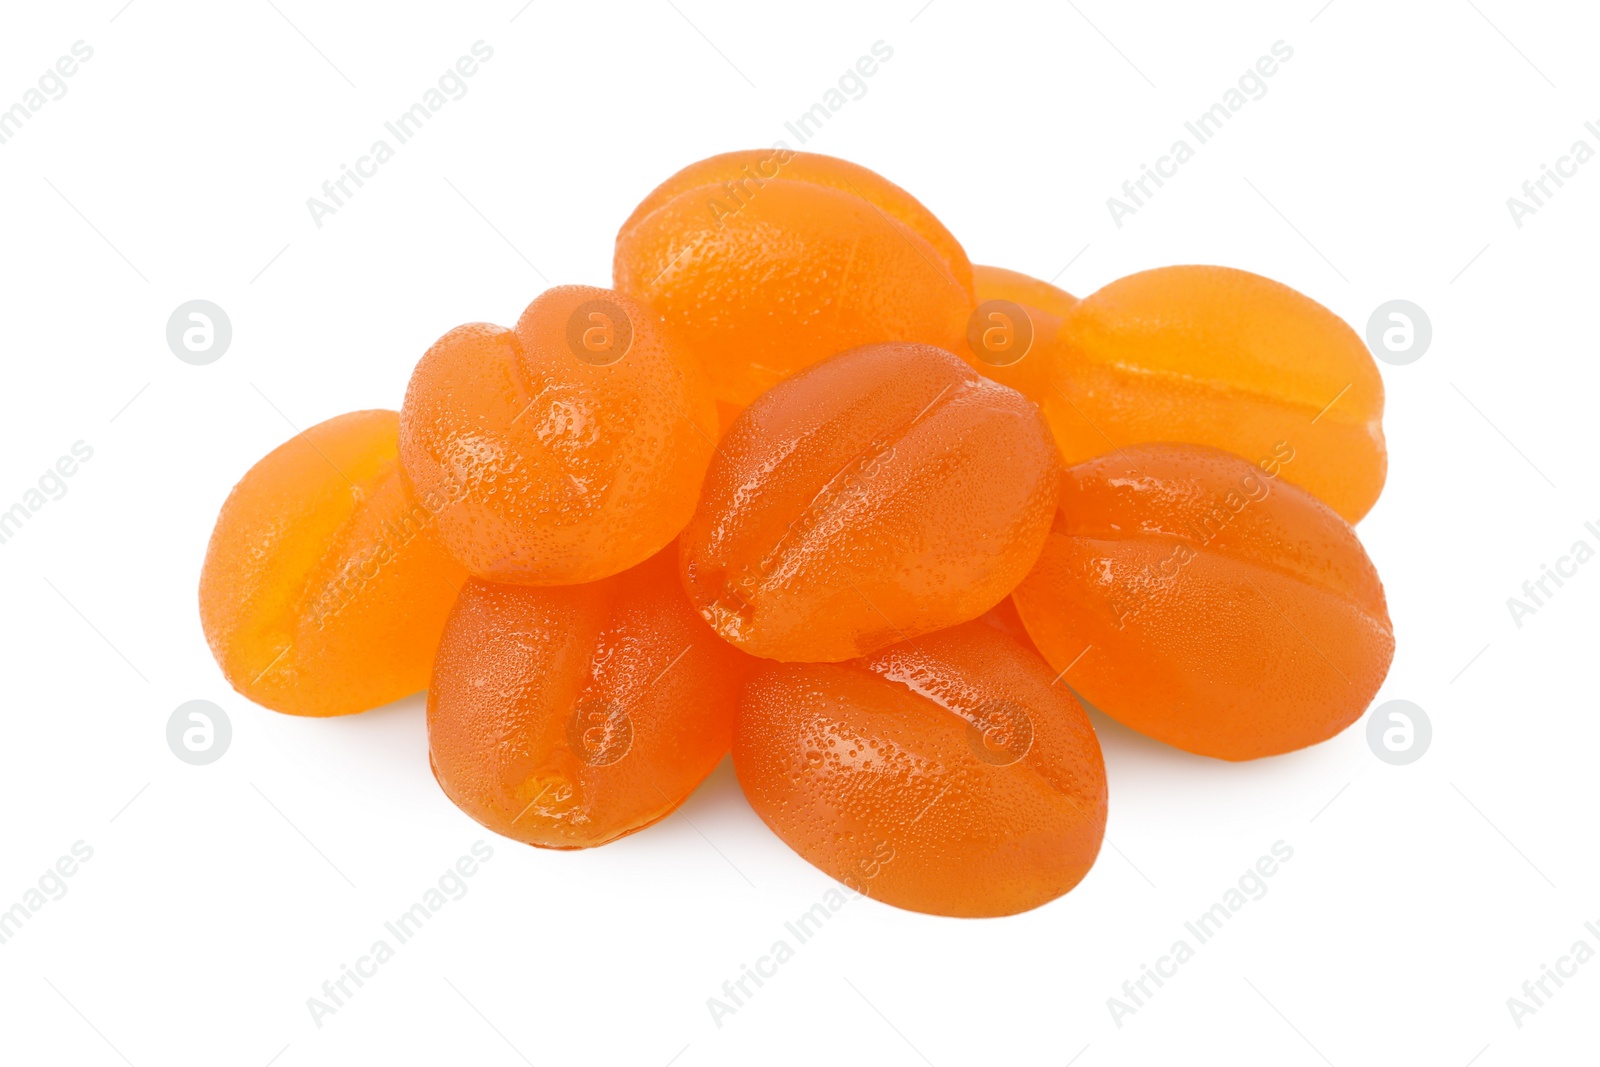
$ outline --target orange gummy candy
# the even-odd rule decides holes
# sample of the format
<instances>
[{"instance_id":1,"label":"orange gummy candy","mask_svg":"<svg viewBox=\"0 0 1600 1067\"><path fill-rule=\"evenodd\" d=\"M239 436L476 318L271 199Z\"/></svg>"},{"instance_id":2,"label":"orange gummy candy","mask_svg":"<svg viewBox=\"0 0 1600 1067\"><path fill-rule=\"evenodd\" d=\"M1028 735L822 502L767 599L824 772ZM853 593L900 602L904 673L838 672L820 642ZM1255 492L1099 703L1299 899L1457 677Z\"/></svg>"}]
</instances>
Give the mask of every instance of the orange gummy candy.
<instances>
[{"instance_id":1,"label":"orange gummy candy","mask_svg":"<svg viewBox=\"0 0 1600 1067\"><path fill-rule=\"evenodd\" d=\"M802 371L750 404L728 430L708 471L698 508L680 540L681 569L690 600L719 634L750 653L784 661L841 661L977 617L1000 601L1028 573L1050 527L1059 469L1048 426L1024 396L981 376L949 352L916 343L860 347Z\"/></svg>"},{"instance_id":2,"label":"orange gummy candy","mask_svg":"<svg viewBox=\"0 0 1600 1067\"><path fill-rule=\"evenodd\" d=\"M1380 578L1348 523L1310 494L1227 452L1199 446L1147 445L1127 448L1067 469L1054 528L1036 567L1012 597L1039 651L1086 700L1133 729L1191 752L1235 761L1286 752L1330 738L1360 717L1386 676L1395 644Z\"/></svg>"},{"instance_id":3,"label":"orange gummy candy","mask_svg":"<svg viewBox=\"0 0 1600 1067\"><path fill-rule=\"evenodd\" d=\"M1081 300L1065 314L1057 345L1045 345L1039 352L1050 364L1048 386L1027 389L1046 412L1068 465L1134 443L1187 441L1222 448L1264 465L1282 466L1281 477L1306 489L1353 524L1368 512L1384 486L1387 459L1381 424L1384 394L1377 366L1361 338L1333 312L1287 286L1244 271L1211 266L1176 266L1146 271L1117 280Z\"/></svg>"},{"instance_id":4,"label":"orange gummy candy","mask_svg":"<svg viewBox=\"0 0 1600 1067\"><path fill-rule=\"evenodd\" d=\"M959 244L926 208L900 188L863 167L825 156L776 149L729 153L695 163L667 180L643 201L618 232L613 279L618 290L653 308L681 331L692 351L702 360L720 401L738 408L802 368L857 345L890 341L924 342L955 350L973 305L972 268Z\"/></svg>"},{"instance_id":5,"label":"orange gummy candy","mask_svg":"<svg viewBox=\"0 0 1600 1067\"><path fill-rule=\"evenodd\" d=\"M398 414L390 410L352 412L318 424L272 451L248 471L226 499L209 542L200 580L200 621L214 656L233 688L256 703L281 712L313 716L345 715L381 705L426 687L440 631L466 573L445 552L437 538L433 515L412 495L400 468L397 440Z\"/></svg>"},{"instance_id":6,"label":"orange gummy candy","mask_svg":"<svg viewBox=\"0 0 1600 1067\"><path fill-rule=\"evenodd\" d=\"M1036 653L981 620L900 644L846 664L773 664L750 682L740 704L732 752L737 776L754 810L800 856L857 892L909 910L954 916L998 916L1032 909L1071 890L1088 872L1100 848L1107 815L1106 775L1097 738L1081 706Z\"/></svg>"},{"instance_id":7,"label":"orange gummy candy","mask_svg":"<svg viewBox=\"0 0 1600 1067\"><path fill-rule=\"evenodd\" d=\"M1079 302L1076 297L1048 283L1002 268L978 265L974 269L978 304L967 327L966 345L958 351L981 374L1023 393L1039 405L1052 427L1070 413L1070 404L1057 383L1061 359L1058 335L1067 313Z\"/></svg>"},{"instance_id":8,"label":"orange gummy candy","mask_svg":"<svg viewBox=\"0 0 1600 1067\"><path fill-rule=\"evenodd\" d=\"M447 796L468 815L495 832L533 845L562 849L600 845L648 826L671 813L728 752L738 692L755 661L714 637L682 595L670 550L624 573L584 585L528 587L469 580L445 628L429 693L428 728L432 770Z\"/></svg>"},{"instance_id":9,"label":"orange gummy candy","mask_svg":"<svg viewBox=\"0 0 1600 1067\"><path fill-rule=\"evenodd\" d=\"M1035 313L1041 313L1058 325L1070 309L1080 302L1077 297L1048 283L1016 271L993 266L977 265L973 267L977 298L981 302L993 300L1008 300L1023 306ZM1044 336L1055 331L1043 328L1039 333Z\"/></svg>"},{"instance_id":10,"label":"orange gummy candy","mask_svg":"<svg viewBox=\"0 0 1600 1067\"><path fill-rule=\"evenodd\" d=\"M494 581L536 585L588 582L616 573L644 561L670 542L688 519L717 433L716 407L698 364L652 313L610 290L564 285L547 291L529 305L514 330L480 323L457 327L434 344L415 368L402 409L400 447L405 468L421 498L438 513L442 542L474 575Z\"/></svg>"}]
</instances>

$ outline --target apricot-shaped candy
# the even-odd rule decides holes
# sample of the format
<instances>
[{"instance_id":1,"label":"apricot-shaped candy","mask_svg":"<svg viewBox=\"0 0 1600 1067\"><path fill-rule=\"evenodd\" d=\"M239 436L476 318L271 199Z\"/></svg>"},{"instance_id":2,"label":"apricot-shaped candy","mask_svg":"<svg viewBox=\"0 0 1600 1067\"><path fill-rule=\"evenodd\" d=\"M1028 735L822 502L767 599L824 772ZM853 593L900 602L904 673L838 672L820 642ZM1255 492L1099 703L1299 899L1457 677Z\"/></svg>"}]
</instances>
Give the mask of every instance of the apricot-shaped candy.
<instances>
[{"instance_id":1,"label":"apricot-shaped candy","mask_svg":"<svg viewBox=\"0 0 1600 1067\"><path fill-rule=\"evenodd\" d=\"M682 573L691 601L720 635L755 655L787 661L840 661L976 617L995 605L1022 579L1036 558L1052 518L1059 467L1047 426L1034 405L1017 392L984 378L947 351L923 345L885 344L855 349L803 371L760 397L729 428L708 471L699 506L680 540Z\"/></svg>"},{"instance_id":2,"label":"apricot-shaped candy","mask_svg":"<svg viewBox=\"0 0 1600 1067\"><path fill-rule=\"evenodd\" d=\"M740 705L733 750L739 780L756 813L803 858L856 891L901 908L950 916L1003 916L1036 907L1073 889L1092 866L1102 840L1108 808L1105 773L1098 741L1082 707L1037 654L980 619L841 664L786 664L770 666L750 682Z\"/></svg>"},{"instance_id":3,"label":"apricot-shaped candy","mask_svg":"<svg viewBox=\"0 0 1600 1067\"><path fill-rule=\"evenodd\" d=\"M717 433L716 408L698 364L652 313L615 292L586 286L562 286L547 291L529 305L513 331L484 323L457 327L433 345L415 368L402 409L400 439L402 461L420 497L437 511L441 538L451 553L475 575L493 581L537 585L589 582L637 565L670 542L688 519Z\"/></svg>"},{"instance_id":4,"label":"apricot-shaped candy","mask_svg":"<svg viewBox=\"0 0 1600 1067\"><path fill-rule=\"evenodd\" d=\"M562 849L601 845L670 815L727 753L738 691L755 662L716 637L695 614L682 594L670 550L624 573L583 585L528 587L469 580L444 629L429 695L428 728L432 770L448 797L467 814L495 832L533 845Z\"/></svg>"},{"instance_id":5,"label":"apricot-shaped candy","mask_svg":"<svg viewBox=\"0 0 1600 1067\"><path fill-rule=\"evenodd\" d=\"M1322 305L1284 285L1244 271L1208 266L1175 266L1142 272L1117 280L1079 301L1065 315L1050 389L1069 403L1048 403L1048 393L1031 394L1044 407L1068 464L1143 442L1191 442L1226 449L1254 462L1281 466L1281 478L1305 488L1353 524L1366 514L1378 497L1386 477L1386 450L1382 431L1383 385L1372 355L1352 328Z\"/></svg>"},{"instance_id":6,"label":"apricot-shaped candy","mask_svg":"<svg viewBox=\"0 0 1600 1067\"><path fill-rule=\"evenodd\" d=\"M1027 307L1030 311L1048 316L1058 325L1067 312L1079 302L1079 298L1051 284L1016 271L993 266L975 265L973 269L978 301L1007 300Z\"/></svg>"},{"instance_id":7,"label":"apricot-shaped candy","mask_svg":"<svg viewBox=\"0 0 1600 1067\"><path fill-rule=\"evenodd\" d=\"M1133 729L1188 751L1235 761L1282 753L1326 740L1359 718L1377 691L1391 663L1395 641L1380 579L1350 525L1310 494L1229 453L1199 446L1145 445L1124 449L1067 469L1054 528L1036 567L1012 597L1037 648L1084 699Z\"/></svg>"},{"instance_id":8,"label":"apricot-shaped candy","mask_svg":"<svg viewBox=\"0 0 1600 1067\"><path fill-rule=\"evenodd\" d=\"M1059 390L1058 379L1062 357L1059 334L1063 320L1079 299L1047 283L1007 269L979 265L974 268L978 304L968 324L966 343L957 353L983 375L1017 390L1038 404L1052 426L1071 415L1069 398Z\"/></svg>"},{"instance_id":9,"label":"apricot-shaped candy","mask_svg":"<svg viewBox=\"0 0 1600 1067\"><path fill-rule=\"evenodd\" d=\"M434 516L414 497L398 461L397 412L374 410L349 413L315 425L274 450L250 469L225 501L210 540L200 580L200 615L207 642L230 684L248 699L279 712L312 716L347 715L384 704L426 687L440 631L466 573L439 544Z\"/></svg>"},{"instance_id":10,"label":"apricot-shaped candy","mask_svg":"<svg viewBox=\"0 0 1600 1067\"><path fill-rule=\"evenodd\" d=\"M955 350L973 306L972 268L960 245L931 213L905 191L865 168L825 156L774 149L729 153L696 163L668 179L642 202L618 232L614 263L615 288L662 314L704 364L719 400L738 408L800 369L854 346L889 341L924 342Z\"/></svg>"}]
</instances>

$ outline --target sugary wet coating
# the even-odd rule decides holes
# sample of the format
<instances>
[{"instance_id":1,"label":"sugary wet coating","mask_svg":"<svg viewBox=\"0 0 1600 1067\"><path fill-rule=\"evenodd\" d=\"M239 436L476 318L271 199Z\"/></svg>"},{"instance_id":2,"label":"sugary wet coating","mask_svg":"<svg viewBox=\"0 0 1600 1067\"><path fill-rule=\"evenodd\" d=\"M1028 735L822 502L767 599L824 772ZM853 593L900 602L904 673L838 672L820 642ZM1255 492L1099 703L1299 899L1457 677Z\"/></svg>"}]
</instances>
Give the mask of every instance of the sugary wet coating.
<instances>
[{"instance_id":1,"label":"sugary wet coating","mask_svg":"<svg viewBox=\"0 0 1600 1067\"><path fill-rule=\"evenodd\" d=\"M508 837L550 849L600 845L664 818L699 784L728 750L737 693L753 662L710 632L686 601L669 550L627 572L584 585L529 587L469 581L449 619L439 650L428 703L429 750L435 776L451 800L482 825Z\"/></svg>"},{"instance_id":2,"label":"sugary wet coating","mask_svg":"<svg viewBox=\"0 0 1600 1067\"><path fill-rule=\"evenodd\" d=\"M729 429L708 472L698 509L680 541L683 582L698 610L724 638L759 656L788 661L840 661L976 617L997 603L1020 581L1037 556L1053 511L1059 466L1049 432L1037 409L1020 394L980 376L952 354L929 346L899 344L861 347L812 367L763 395Z\"/></svg>"},{"instance_id":3,"label":"sugary wet coating","mask_svg":"<svg viewBox=\"0 0 1600 1067\"><path fill-rule=\"evenodd\" d=\"M860 893L911 910L958 916L1002 916L1036 907L1072 889L1091 867L1102 841L1107 809L1106 779L1099 745L1083 709L1037 654L981 620L887 648L868 658L837 664L770 665L749 685L741 702L733 749L736 772L751 804L766 823L805 859Z\"/></svg>"},{"instance_id":4,"label":"sugary wet coating","mask_svg":"<svg viewBox=\"0 0 1600 1067\"><path fill-rule=\"evenodd\" d=\"M716 410L699 364L653 314L614 292L586 286L562 286L547 291L530 304L513 330L485 324L464 325L443 336L422 358L409 383L401 420L401 457L419 496L437 511L441 538L450 552L476 576L496 581L538 585L593 581L640 563L670 542L688 519L717 431Z\"/></svg>"},{"instance_id":5,"label":"sugary wet coating","mask_svg":"<svg viewBox=\"0 0 1600 1067\"><path fill-rule=\"evenodd\" d=\"M1231 454L1198 445L1139 445L1074 466L1064 475L1056 520L1041 559L1012 598L1038 649L1087 701L1136 730L1194 753L1238 760L1291 751L1329 738L1360 717L1387 673L1395 644L1380 578L1348 523L1308 493Z\"/></svg>"},{"instance_id":6,"label":"sugary wet coating","mask_svg":"<svg viewBox=\"0 0 1600 1067\"><path fill-rule=\"evenodd\" d=\"M903 190L866 169L831 157L775 149L732 153L702 161L673 176L642 202L618 233L614 263L615 288L662 314L704 363L719 400L738 409L800 369L855 346L881 342L922 342L957 350L973 301L972 268L958 242L924 207Z\"/></svg>"},{"instance_id":7,"label":"sugary wet coating","mask_svg":"<svg viewBox=\"0 0 1600 1067\"><path fill-rule=\"evenodd\" d=\"M375 410L347 413L312 427L269 453L240 480L224 504L211 537L200 580L200 620L214 656L233 688L257 703L281 712L314 716L345 715L381 705L426 687L440 631L466 573L439 544L433 516L412 494L399 467L396 412Z\"/></svg>"}]
</instances>

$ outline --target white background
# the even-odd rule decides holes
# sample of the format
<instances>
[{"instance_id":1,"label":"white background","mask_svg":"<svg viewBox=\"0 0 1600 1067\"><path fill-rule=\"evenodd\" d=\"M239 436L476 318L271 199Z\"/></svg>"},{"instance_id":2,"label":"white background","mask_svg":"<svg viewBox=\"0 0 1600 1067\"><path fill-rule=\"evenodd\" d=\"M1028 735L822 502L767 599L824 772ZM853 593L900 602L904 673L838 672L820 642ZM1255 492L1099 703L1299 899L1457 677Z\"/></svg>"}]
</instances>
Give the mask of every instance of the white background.
<instances>
[{"instance_id":1,"label":"white background","mask_svg":"<svg viewBox=\"0 0 1600 1067\"><path fill-rule=\"evenodd\" d=\"M78 39L94 56L1 151L0 510L82 439L94 456L0 553L0 645L4 668L0 908L9 907L80 839L94 855L0 952L0 1060L78 1064L667 1063L1488 1065L1594 1062L1600 961L1590 962L1518 1028L1505 1003L1600 921L1594 649L1600 562L1585 567L1518 629L1505 602L1600 520L1595 478L1597 160L1518 229L1505 202L1600 118L1596 14L1582 5L1457 0L1043 5L952 0L778 5L691 0L613 6L513 0L435 5L102 0L8 6L0 42L0 106L10 106ZM694 158L773 142L880 39L894 55L807 147L864 163L913 191L965 242L973 260L1024 270L1082 294L1133 270L1184 261L1233 264L1289 282L1357 325L1392 297L1427 309L1435 340L1418 363L1385 367L1390 481L1360 533L1385 580L1399 649L1380 699L1415 700L1434 721L1432 749L1405 768L1375 759L1360 724L1314 750L1240 766L1187 756L1098 719L1111 785L1108 847L1082 886L1049 906L1006 920L948 921L855 899L720 1028L705 1004L833 885L764 829L724 764L677 816L603 850L556 855L493 837L450 806L429 776L421 698L341 721L294 720L235 696L210 659L197 622L196 582L211 523L231 484L258 458L299 429L349 409L398 405L412 364L436 336L469 319L509 323L547 283L608 284L614 229L653 185ZM1119 230L1104 203L1281 39L1295 54L1224 131ZM414 140L319 230L304 205L480 38L495 55ZM468 888L319 1029L305 1005L479 839L495 850ZM1227 928L1119 1028L1106 1003L1281 839L1295 854ZM233 346L210 367L181 364L164 342L168 314L191 298L215 300L232 317ZM178 762L163 737L172 709L196 697L219 702L233 722L232 748L206 768Z\"/></svg>"}]
</instances>

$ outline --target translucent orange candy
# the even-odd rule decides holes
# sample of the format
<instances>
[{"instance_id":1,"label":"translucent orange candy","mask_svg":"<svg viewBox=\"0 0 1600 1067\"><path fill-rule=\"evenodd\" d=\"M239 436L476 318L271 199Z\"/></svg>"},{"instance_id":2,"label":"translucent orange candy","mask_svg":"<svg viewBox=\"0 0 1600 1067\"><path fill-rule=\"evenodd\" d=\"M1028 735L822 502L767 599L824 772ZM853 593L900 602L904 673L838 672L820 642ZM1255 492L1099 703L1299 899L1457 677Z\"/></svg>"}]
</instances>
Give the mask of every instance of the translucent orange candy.
<instances>
[{"instance_id":1,"label":"translucent orange candy","mask_svg":"<svg viewBox=\"0 0 1600 1067\"><path fill-rule=\"evenodd\" d=\"M716 408L698 363L652 313L610 290L564 285L547 291L530 304L513 330L476 323L452 330L431 347L412 374L401 416L400 455L419 496L437 513L442 542L474 575L494 581L538 585L588 582L641 563L670 542L688 519L717 433Z\"/></svg>"},{"instance_id":2,"label":"translucent orange candy","mask_svg":"<svg viewBox=\"0 0 1600 1067\"><path fill-rule=\"evenodd\" d=\"M786 661L840 661L977 617L997 603L1023 578L1039 553L1053 513L1059 465L1049 431L1034 405L1020 394L983 377L946 351L924 345L889 344L860 347L802 371L763 395L742 413L725 435L707 474L697 511L680 539L681 573L692 603L721 636L755 655Z\"/></svg>"},{"instance_id":3,"label":"translucent orange candy","mask_svg":"<svg viewBox=\"0 0 1600 1067\"><path fill-rule=\"evenodd\" d=\"M1002 916L1034 908L1073 889L1090 869L1101 845L1108 808L1105 772L1098 741L1083 709L1037 654L981 619L843 663L771 665L750 682L741 701L733 746L735 768L747 798L760 817L800 856L859 893L909 910L954 916Z\"/></svg>"},{"instance_id":4,"label":"translucent orange candy","mask_svg":"<svg viewBox=\"0 0 1600 1067\"><path fill-rule=\"evenodd\" d=\"M461 810L496 833L542 847L563 849L597 846L643 828L673 812L728 751L738 691L754 662L712 634L684 599L670 551L626 572L590 584L540 588L469 581L449 619L440 646L427 706L431 768L444 791Z\"/></svg>"},{"instance_id":5,"label":"translucent orange candy","mask_svg":"<svg viewBox=\"0 0 1600 1067\"><path fill-rule=\"evenodd\" d=\"M900 188L863 167L825 156L774 149L729 153L695 163L667 180L640 204L618 232L614 262L615 288L662 314L705 365L719 400L737 410L796 371L854 346L882 342L922 342L956 350L973 304L972 268L961 246L927 209Z\"/></svg>"},{"instance_id":6,"label":"translucent orange candy","mask_svg":"<svg viewBox=\"0 0 1600 1067\"><path fill-rule=\"evenodd\" d=\"M1052 401L1052 395L1030 393L1044 407L1068 465L1131 444L1183 441L1223 448L1256 463L1277 458L1283 479L1305 488L1353 524L1365 515L1379 496L1386 477L1386 450L1381 424L1384 395L1379 371L1363 340L1337 315L1297 291L1258 275L1223 267L1177 266L1145 271L1117 280L1081 300L1065 314L1057 345L1040 350L1054 365L1049 392L1068 402Z\"/></svg>"},{"instance_id":7,"label":"translucent orange candy","mask_svg":"<svg viewBox=\"0 0 1600 1067\"><path fill-rule=\"evenodd\" d=\"M978 304L968 325L965 346L957 351L981 374L1019 391L1038 404L1052 428L1071 414L1070 402L1058 384L1061 359L1058 336L1063 320L1079 299L1053 285L1010 270L982 265L974 267Z\"/></svg>"},{"instance_id":8,"label":"translucent orange candy","mask_svg":"<svg viewBox=\"0 0 1600 1067\"><path fill-rule=\"evenodd\" d=\"M1292 751L1330 738L1359 718L1382 683L1393 655L1394 638L1380 579L1350 525L1309 493L1232 454L1201 446L1144 444L1073 466L1065 472L1054 529L1036 567L1012 597L1038 650L1086 700L1133 729L1191 752L1233 761Z\"/></svg>"},{"instance_id":9,"label":"translucent orange candy","mask_svg":"<svg viewBox=\"0 0 1600 1067\"><path fill-rule=\"evenodd\" d=\"M347 715L381 705L426 687L441 629L466 572L445 553L437 538L434 517L411 493L399 466L396 412L375 410L347 413L316 425L272 451L248 471L225 501L211 537L200 579L200 621L214 656L233 688L256 703L281 712L312 716Z\"/></svg>"},{"instance_id":10,"label":"translucent orange candy","mask_svg":"<svg viewBox=\"0 0 1600 1067\"><path fill-rule=\"evenodd\" d=\"M1028 308L1033 314L1047 316L1042 328L1038 332L1040 336L1051 336L1055 330L1049 328L1052 323L1058 325L1068 312L1080 302L1078 298L1052 284L1012 270L993 266L977 265L973 267L977 298L981 302L996 300L1008 300Z\"/></svg>"}]
</instances>

